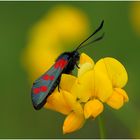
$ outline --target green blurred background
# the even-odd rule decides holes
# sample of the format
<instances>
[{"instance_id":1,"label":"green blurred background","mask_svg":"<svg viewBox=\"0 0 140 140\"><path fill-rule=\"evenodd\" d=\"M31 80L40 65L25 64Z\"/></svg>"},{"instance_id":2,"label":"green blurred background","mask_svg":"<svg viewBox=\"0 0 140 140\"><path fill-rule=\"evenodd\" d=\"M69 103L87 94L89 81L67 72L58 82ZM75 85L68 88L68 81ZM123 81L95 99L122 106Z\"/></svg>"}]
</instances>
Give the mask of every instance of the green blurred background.
<instances>
[{"instance_id":1,"label":"green blurred background","mask_svg":"<svg viewBox=\"0 0 140 140\"><path fill-rule=\"evenodd\" d=\"M105 19L105 27L104 25L105 36L104 40L99 43L93 48L89 47L82 50L91 57L94 50L95 60L99 59L106 56L111 56L117 59L124 64L128 72L129 78L128 84L125 88L128 94L130 101L117 111L110 108L111 107L106 106L102 116L104 119L106 138L140 138L140 88L139 84L140 78L140 34L138 35L133 29L130 16L131 10L131 5L135 2L47 2L0 2L0 74L0 86L1 90L0 97L0 138L100 138L98 123L98 119L94 120L88 120L85 124L83 128L73 133L64 135L62 133L62 126L65 116L55 112L43 109L39 111L35 111L32 106L30 96L30 86L27 73L23 67L21 61L21 55L23 50L27 45L28 32L37 21L38 21L53 7L61 4L74 6L87 14L91 24L91 27L93 23L93 29L97 27L101 20Z\"/></svg>"}]
</instances>

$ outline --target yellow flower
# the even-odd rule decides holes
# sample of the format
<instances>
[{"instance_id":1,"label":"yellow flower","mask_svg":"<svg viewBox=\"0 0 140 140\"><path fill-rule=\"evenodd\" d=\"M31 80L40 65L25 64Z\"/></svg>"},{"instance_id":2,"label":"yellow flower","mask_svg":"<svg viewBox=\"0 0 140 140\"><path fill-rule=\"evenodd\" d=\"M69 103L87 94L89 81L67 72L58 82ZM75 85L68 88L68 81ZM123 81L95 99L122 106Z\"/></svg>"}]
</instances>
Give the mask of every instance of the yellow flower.
<instances>
[{"instance_id":1,"label":"yellow flower","mask_svg":"<svg viewBox=\"0 0 140 140\"><path fill-rule=\"evenodd\" d=\"M67 115L63 125L63 133L69 133L79 129L82 127L86 119L90 117L95 118L100 114L102 113L104 108L103 103L107 103L110 106L115 109L118 109L123 106L124 103L128 101L128 97L126 93L122 88L124 87L127 82L128 77L125 69L121 63L115 59L109 57L99 60L95 65L92 59L88 56L86 54L82 53L80 57L80 65L79 63L80 68L78 71L78 77L75 77L71 75L63 74L61 78L60 87L61 87L60 94L57 89L49 98L48 96L48 101L44 107L47 108L55 110L66 115Z\"/></svg>"},{"instance_id":2,"label":"yellow flower","mask_svg":"<svg viewBox=\"0 0 140 140\"><path fill-rule=\"evenodd\" d=\"M53 8L38 22L37 22L31 30L29 36L28 46L25 49L22 56L22 62L25 68L29 74L30 78L32 81L34 80L47 70L49 69L52 64L54 64L55 59L64 51L64 47L66 51L68 47L69 46L73 47L73 42L77 43L85 37L88 32L88 20L86 16L83 12L78 9L71 6L62 5L58 6L57 4L57 6Z\"/></svg>"},{"instance_id":3,"label":"yellow flower","mask_svg":"<svg viewBox=\"0 0 140 140\"><path fill-rule=\"evenodd\" d=\"M138 1L134 1L136 2L132 2L130 12L130 19L135 32L139 35L140 35L140 2Z\"/></svg>"}]
</instances>

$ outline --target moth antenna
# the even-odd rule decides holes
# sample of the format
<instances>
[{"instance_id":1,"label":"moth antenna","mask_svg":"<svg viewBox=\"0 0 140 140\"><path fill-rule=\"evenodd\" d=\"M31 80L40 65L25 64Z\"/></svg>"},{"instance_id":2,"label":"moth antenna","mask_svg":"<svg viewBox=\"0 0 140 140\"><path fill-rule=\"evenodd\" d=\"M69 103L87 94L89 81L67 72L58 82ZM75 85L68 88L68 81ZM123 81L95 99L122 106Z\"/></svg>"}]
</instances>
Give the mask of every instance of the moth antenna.
<instances>
[{"instance_id":1,"label":"moth antenna","mask_svg":"<svg viewBox=\"0 0 140 140\"><path fill-rule=\"evenodd\" d=\"M80 49L91 44L100 40L103 39L105 33L104 33L99 37L86 44L81 46L79 49Z\"/></svg>"},{"instance_id":2,"label":"moth antenna","mask_svg":"<svg viewBox=\"0 0 140 140\"><path fill-rule=\"evenodd\" d=\"M79 44L79 46L74 50L77 51L82 45L83 44L88 40L94 35L102 29L104 22L104 21L103 19L100 25L89 37Z\"/></svg>"}]
</instances>

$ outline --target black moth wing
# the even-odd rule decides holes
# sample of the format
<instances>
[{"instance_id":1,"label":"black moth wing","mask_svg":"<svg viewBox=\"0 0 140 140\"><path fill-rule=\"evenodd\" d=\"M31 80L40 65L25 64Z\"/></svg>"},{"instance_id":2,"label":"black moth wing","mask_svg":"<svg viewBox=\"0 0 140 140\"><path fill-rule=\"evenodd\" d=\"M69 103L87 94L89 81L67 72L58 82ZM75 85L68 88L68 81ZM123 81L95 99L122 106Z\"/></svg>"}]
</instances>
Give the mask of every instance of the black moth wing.
<instances>
[{"instance_id":1,"label":"black moth wing","mask_svg":"<svg viewBox=\"0 0 140 140\"><path fill-rule=\"evenodd\" d=\"M65 54L62 54L60 58L59 56L59 59L57 59L54 65L46 72L34 82L32 88L31 93L31 97L34 108L38 110L39 109L41 109L46 102L48 96L51 94L58 84L59 81L58 81L62 73L67 66L69 61L69 55Z\"/></svg>"}]
</instances>

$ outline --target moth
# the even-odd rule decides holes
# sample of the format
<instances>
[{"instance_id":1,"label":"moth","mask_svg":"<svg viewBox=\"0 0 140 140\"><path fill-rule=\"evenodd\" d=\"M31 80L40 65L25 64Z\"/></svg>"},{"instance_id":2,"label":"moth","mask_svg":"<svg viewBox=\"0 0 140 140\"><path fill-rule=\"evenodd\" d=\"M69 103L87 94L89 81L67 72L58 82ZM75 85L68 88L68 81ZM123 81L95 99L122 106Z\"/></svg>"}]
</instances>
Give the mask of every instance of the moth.
<instances>
[{"instance_id":1,"label":"moth","mask_svg":"<svg viewBox=\"0 0 140 140\"><path fill-rule=\"evenodd\" d=\"M38 110L42 108L47 101L47 99L55 89L58 85L58 91L59 89L59 85L61 78L61 76L63 73L68 74L72 73L72 71L76 65L79 69L77 62L78 63L80 57L79 50L80 49L94 42L98 41L102 39L104 35L104 33L99 37L93 40L86 44L83 44L86 42L94 35L102 29L104 22L104 20L103 20L98 28L87 38L76 47L76 49L70 52L65 52L63 53L59 56L58 57L55 62L54 65L51 66L49 70L44 73L44 74L34 81L31 91L31 95L32 103L35 109Z\"/></svg>"}]
</instances>

